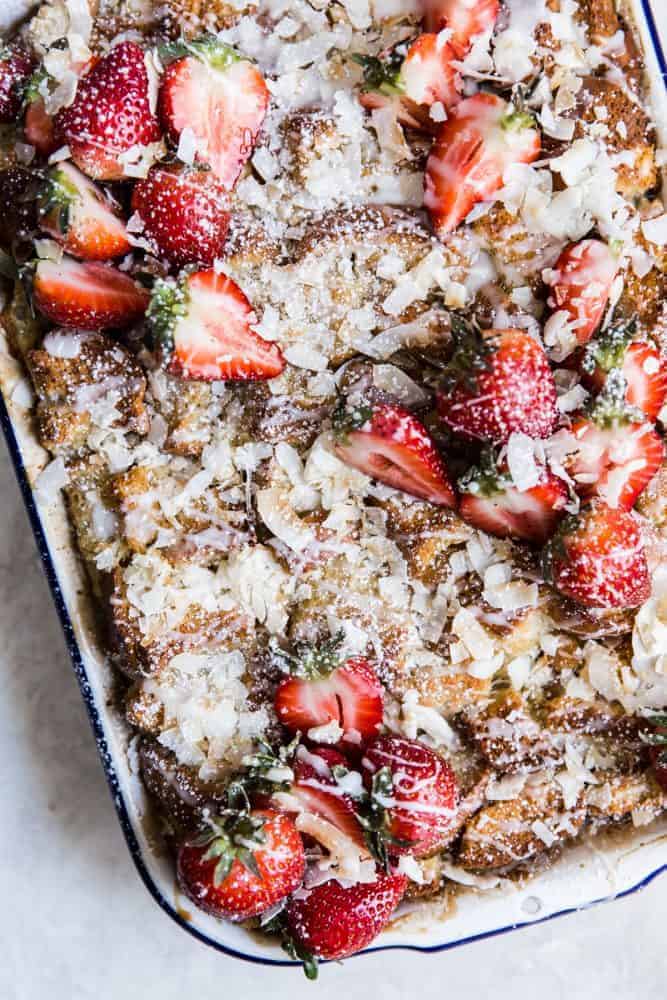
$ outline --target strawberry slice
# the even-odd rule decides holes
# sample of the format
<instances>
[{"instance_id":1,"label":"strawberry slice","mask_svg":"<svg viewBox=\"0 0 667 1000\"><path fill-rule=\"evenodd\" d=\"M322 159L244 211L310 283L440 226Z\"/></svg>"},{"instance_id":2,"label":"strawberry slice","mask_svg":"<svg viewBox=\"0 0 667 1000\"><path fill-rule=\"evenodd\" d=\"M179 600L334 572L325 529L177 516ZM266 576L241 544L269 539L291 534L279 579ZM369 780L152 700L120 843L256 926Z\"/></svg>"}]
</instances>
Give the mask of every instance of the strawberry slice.
<instances>
[{"instance_id":1,"label":"strawberry slice","mask_svg":"<svg viewBox=\"0 0 667 1000\"><path fill-rule=\"evenodd\" d=\"M188 274L180 282L157 280L148 312L150 328L170 371L188 380L210 381L214 380L237 381L264 380L276 377L284 370L285 361L278 346L262 338L250 328L256 319L251 305L241 289L230 278L211 269Z\"/></svg>"},{"instance_id":2,"label":"strawberry slice","mask_svg":"<svg viewBox=\"0 0 667 1000\"><path fill-rule=\"evenodd\" d=\"M356 815L356 807L354 798L342 791L333 773L334 768L349 773L349 763L343 755L332 747L316 747L311 750L300 747L294 765L295 780L289 791L290 796L298 801L304 811L325 819L362 848L365 848L364 832Z\"/></svg>"},{"instance_id":3,"label":"strawberry slice","mask_svg":"<svg viewBox=\"0 0 667 1000\"><path fill-rule=\"evenodd\" d=\"M305 968L310 979L316 976L313 959L335 960L345 958L367 947L387 924L406 891L408 881L405 875L387 874L378 867L376 881L344 887L336 880L327 881L290 900L285 911L293 952L311 965Z\"/></svg>"},{"instance_id":4,"label":"strawberry slice","mask_svg":"<svg viewBox=\"0 0 667 1000\"><path fill-rule=\"evenodd\" d=\"M295 891L302 883L305 870L305 855L302 841L292 819L283 813L258 809L237 813L229 811L221 817L208 820L206 831L186 841L179 849L177 863L178 880L183 891L196 905L215 916L237 921L260 915Z\"/></svg>"},{"instance_id":5,"label":"strawberry slice","mask_svg":"<svg viewBox=\"0 0 667 1000\"><path fill-rule=\"evenodd\" d=\"M363 403L355 406L341 406L334 415L335 452L341 460L383 483L435 504L451 507L456 507L456 496L444 463L424 425L412 414L400 406L388 403Z\"/></svg>"},{"instance_id":6,"label":"strawberry slice","mask_svg":"<svg viewBox=\"0 0 667 1000\"><path fill-rule=\"evenodd\" d=\"M543 347L523 329L510 329L481 333L478 329L455 318L453 325L455 351L444 375L437 399L440 417L453 432L466 438L505 444L513 432L522 432L533 438L546 438L553 432L558 421L557 394L553 375Z\"/></svg>"},{"instance_id":7,"label":"strawberry slice","mask_svg":"<svg viewBox=\"0 0 667 1000\"><path fill-rule=\"evenodd\" d=\"M382 721L384 689L370 663L361 657L341 661L339 654L340 637L336 636L317 647L298 645L295 657L284 657L284 665L292 674L280 682L275 697L275 707L279 720L292 732L304 732L334 722L343 730L343 741L357 746L375 736Z\"/></svg>"},{"instance_id":8,"label":"strawberry slice","mask_svg":"<svg viewBox=\"0 0 667 1000\"><path fill-rule=\"evenodd\" d=\"M621 509L613 509L598 501L584 508L578 515L567 518L544 550L543 565L545 579L564 595L583 605L601 608L631 608L639 606L647 600L651 591L651 581L639 523L633 515Z\"/></svg>"},{"instance_id":9,"label":"strawberry slice","mask_svg":"<svg viewBox=\"0 0 667 1000\"><path fill-rule=\"evenodd\" d=\"M157 119L150 107L149 80L144 51L133 42L123 41L115 46L109 53L97 61L79 82L76 96L72 104L57 115L55 123L56 130L70 148L73 161L84 173L97 180L116 180L124 177L125 171L121 156L133 147L142 147L160 140L161 132Z\"/></svg>"},{"instance_id":10,"label":"strawberry slice","mask_svg":"<svg viewBox=\"0 0 667 1000\"><path fill-rule=\"evenodd\" d=\"M507 471L506 463L499 467L491 451L487 450L483 453L479 467L473 467L458 483L461 496L459 512L463 519L486 532L499 537L514 537L541 545L552 535L563 516L569 497L567 488L562 479L545 469L539 482L526 490L517 489Z\"/></svg>"},{"instance_id":11,"label":"strawberry slice","mask_svg":"<svg viewBox=\"0 0 667 1000\"><path fill-rule=\"evenodd\" d=\"M640 409L650 421L655 421L667 399L667 361L655 344L645 340L633 340L636 325L632 323L627 325L616 325L604 334L589 343L582 357L581 366L584 382L589 389L599 392L603 389L609 374L612 370L620 370L627 386L625 400L628 406Z\"/></svg>"},{"instance_id":12,"label":"strawberry slice","mask_svg":"<svg viewBox=\"0 0 667 1000\"><path fill-rule=\"evenodd\" d=\"M614 369L609 375L604 389L587 413L573 419L571 431L575 443L573 452L567 459L568 473L574 478L577 491L584 497L600 497L612 508L630 510L662 464L665 454L665 445L651 423L645 422L643 412L628 408L624 401L627 389L625 381L619 369Z\"/></svg>"},{"instance_id":13,"label":"strawberry slice","mask_svg":"<svg viewBox=\"0 0 667 1000\"><path fill-rule=\"evenodd\" d=\"M233 188L244 165L251 155L269 104L269 92L260 71L248 60L212 35L201 39L173 46L173 52L180 56L166 68L160 92L160 113L164 128L176 143L186 126L191 130L196 140L198 161L208 165L227 190Z\"/></svg>"},{"instance_id":14,"label":"strawberry slice","mask_svg":"<svg viewBox=\"0 0 667 1000\"><path fill-rule=\"evenodd\" d=\"M56 239L69 254L88 260L109 260L129 252L131 248L119 206L103 191L71 163L63 162L52 168L38 196L39 213L42 228Z\"/></svg>"},{"instance_id":15,"label":"strawberry slice","mask_svg":"<svg viewBox=\"0 0 667 1000\"><path fill-rule=\"evenodd\" d=\"M437 126L426 110L438 102L448 111L461 100L461 78L453 63L456 57L452 48L436 34L422 34L411 44L403 42L379 57L359 56L352 57L364 68L365 87L360 96L361 104L371 110L391 105L395 106L398 120L407 127L432 132Z\"/></svg>"},{"instance_id":16,"label":"strawberry slice","mask_svg":"<svg viewBox=\"0 0 667 1000\"><path fill-rule=\"evenodd\" d=\"M58 146L58 140L55 133L54 120L46 111L44 100L38 96L27 105L24 123L24 134L26 142L34 146L38 154L43 157L49 156Z\"/></svg>"},{"instance_id":17,"label":"strawberry slice","mask_svg":"<svg viewBox=\"0 0 667 1000\"><path fill-rule=\"evenodd\" d=\"M441 756L419 741L391 736L380 736L367 749L362 760L362 774L376 806L369 828L386 841L388 854L395 856L408 854L418 857L428 856L443 846L451 832L457 815L459 794L457 780L451 767Z\"/></svg>"},{"instance_id":18,"label":"strawberry slice","mask_svg":"<svg viewBox=\"0 0 667 1000\"><path fill-rule=\"evenodd\" d=\"M588 239L568 246L561 254L548 277L548 282L551 292L548 303L552 310L565 314L578 345L586 344L602 321L619 265L618 259L608 245L600 240Z\"/></svg>"},{"instance_id":19,"label":"strawberry slice","mask_svg":"<svg viewBox=\"0 0 667 1000\"><path fill-rule=\"evenodd\" d=\"M96 262L82 262L66 256L58 262L44 259L37 262L33 282L33 300L38 309L53 322L64 327L95 331L126 328L142 318L149 302L149 293L126 274L111 266Z\"/></svg>"},{"instance_id":20,"label":"strawberry slice","mask_svg":"<svg viewBox=\"0 0 667 1000\"><path fill-rule=\"evenodd\" d=\"M140 217L143 223L143 234L153 245L158 256L166 258L174 267L180 268L195 264L210 268L216 259L223 256L230 221L229 198L225 188L211 173L200 169L156 166L150 170L147 177L137 182L132 195L132 208Z\"/></svg>"},{"instance_id":21,"label":"strawberry slice","mask_svg":"<svg viewBox=\"0 0 667 1000\"><path fill-rule=\"evenodd\" d=\"M34 67L34 60L32 55L22 46L15 44L0 47L0 123L5 124L14 123L20 114L26 88Z\"/></svg>"},{"instance_id":22,"label":"strawberry slice","mask_svg":"<svg viewBox=\"0 0 667 1000\"><path fill-rule=\"evenodd\" d=\"M504 172L512 164L533 162L539 155L541 147L540 135L530 114L513 110L512 106L497 96L483 91L460 103L440 128L426 165L424 205L429 212L436 235L442 238L455 229L478 203L492 198L502 186Z\"/></svg>"},{"instance_id":23,"label":"strawberry slice","mask_svg":"<svg viewBox=\"0 0 667 1000\"><path fill-rule=\"evenodd\" d=\"M450 42L460 57L464 56L470 48L474 37L493 28L500 12L500 0L423 0L424 22L427 31L439 32L444 28L448 28L452 33Z\"/></svg>"}]
</instances>

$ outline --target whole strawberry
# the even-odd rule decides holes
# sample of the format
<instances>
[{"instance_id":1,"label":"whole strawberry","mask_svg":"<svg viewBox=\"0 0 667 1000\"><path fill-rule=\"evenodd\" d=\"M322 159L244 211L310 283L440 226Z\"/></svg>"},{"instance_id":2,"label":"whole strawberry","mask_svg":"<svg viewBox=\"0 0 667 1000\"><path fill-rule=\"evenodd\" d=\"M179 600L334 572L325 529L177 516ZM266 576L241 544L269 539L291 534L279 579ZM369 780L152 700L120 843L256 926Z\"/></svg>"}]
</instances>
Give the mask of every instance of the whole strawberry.
<instances>
[{"instance_id":1,"label":"whole strawberry","mask_svg":"<svg viewBox=\"0 0 667 1000\"><path fill-rule=\"evenodd\" d=\"M229 200L225 189L210 171L191 168L156 166L150 170L147 177L137 182L132 195L132 208L140 217L143 224L143 234L153 246L157 256L165 259L176 268L197 264L210 268L216 259L223 256L230 221Z\"/></svg>"},{"instance_id":2,"label":"whole strawberry","mask_svg":"<svg viewBox=\"0 0 667 1000\"><path fill-rule=\"evenodd\" d=\"M302 882L305 869L305 855L301 838L292 820L285 814L267 809L240 812L211 822L210 828L199 836L184 843L179 850L177 865L178 877L182 890L196 905L215 916L238 922L263 913L295 891Z\"/></svg>"},{"instance_id":3,"label":"whole strawberry","mask_svg":"<svg viewBox=\"0 0 667 1000\"><path fill-rule=\"evenodd\" d=\"M578 515L566 518L543 552L543 568L546 579L562 594L583 605L599 608L634 608L645 602L650 595L651 585L640 525L632 514L617 508L611 508L598 501L582 509Z\"/></svg>"},{"instance_id":4,"label":"whole strawberry","mask_svg":"<svg viewBox=\"0 0 667 1000\"><path fill-rule=\"evenodd\" d=\"M92 178L100 180L119 180L126 174L121 157L134 146L141 147L160 140L161 132L157 119L150 106L148 73L143 49L133 42L125 41L115 46L108 54L95 63L86 75L80 80L74 102L59 113L56 119L56 129L70 148L72 157L77 166Z\"/></svg>"},{"instance_id":5,"label":"whole strawberry","mask_svg":"<svg viewBox=\"0 0 667 1000\"><path fill-rule=\"evenodd\" d=\"M386 853L393 856L405 854L421 857L431 854L445 843L457 813L458 801L458 784L450 765L439 755L419 741L391 736L380 736L366 749L362 762L364 779L371 794L371 808L366 825L370 835L385 841ZM380 858L385 854L379 841L375 852Z\"/></svg>"},{"instance_id":6,"label":"whole strawberry","mask_svg":"<svg viewBox=\"0 0 667 1000\"><path fill-rule=\"evenodd\" d=\"M0 49L0 123L7 124L15 122L20 113L23 101L23 94L34 65L34 60L31 54L21 46L12 44Z\"/></svg>"},{"instance_id":7,"label":"whole strawberry","mask_svg":"<svg viewBox=\"0 0 667 1000\"><path fill-rule=\"evenodd\" d=\"M407 879L404 875L389 874L378 868L376 881L344 887L334 880L323 883L289 902L286 909L286 920L289 931L299 950L307 952L319 959L330 960L342 959L367 947L387 924L402 898L407 886Z\"/></svg>"},{"instance_id":8,"label":"whole strawberry","mask_svg":"<svg viewBox=\"0 0 667 1000\"><path fill-rule=\"evenodd\" d=\"M544 348L531 336L521 328L492 331L485 335L460 323L454 326L456 347L438 395L438 411L443 422L456 434L469 439L478 439L500 444L507 442L513 432L522 432L532 438L546 438L553 432L558 421L557 396L554 378Z\"/></svg>"}]
</instances>

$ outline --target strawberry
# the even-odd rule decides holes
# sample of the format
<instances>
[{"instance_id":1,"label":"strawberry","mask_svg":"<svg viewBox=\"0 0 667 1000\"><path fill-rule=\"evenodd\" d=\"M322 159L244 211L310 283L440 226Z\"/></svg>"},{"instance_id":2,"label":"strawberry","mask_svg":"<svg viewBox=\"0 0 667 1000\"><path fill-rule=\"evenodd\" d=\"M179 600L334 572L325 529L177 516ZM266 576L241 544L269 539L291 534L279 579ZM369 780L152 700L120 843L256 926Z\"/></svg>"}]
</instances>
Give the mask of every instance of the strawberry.
<instances>
[{"instance_id":1,"label":"strawberry","mask_svg":"<svg viewBox=\"0 0 667 1000\"><path fill-rule=\"evenodd\" d=\"M149 81L144 52L137 44L124 40L98 60L79 82L76 96L72 104L57 114L55 128L70 148L73 161L83 172L97 180L118 180L124 177L124 167L120 157L134 146L142 147L160 140L161 134L158 122L150 107Z\"/></svg>"},{"instance_id":2,"label":"strawberry","mask_svg":"<svg viewBox=\"0 0 667 1000\"><path fill-rule=\"evenodd\" d=\"M460 57L464 56L470 48L473 37L493 28L500 12L500 0L423 0L424 22L427 31L439 32L445 27L452 32L450 42Z\"/></svg>"},{"instance_id":3,"label":"strawberry","mask_svg":"<svg viewBox=\"0 0 667 1000\"><path fill-rule=\"evenodd\" d=\"M256 319L249 301L236 283L226 276L211 269L187 274L178 282L159 279L155 284L148 314L150 328L169 370L185 379L206 381L217 380L242 381L271 379L284 371L285 361L277 345L263 339L250 328Z\"/></svg>"},{"instance_id":4,"label":"strawberry","mask_svg":"<svg viewBox=\"0 0 667 1000\"><path fill-rule=\"evenodd\" d=\"M618 259L608 245L600 240L589 239L570 245L562 252L553 269L547 276L551 293L548 302L553 311L565 313L579 345L586 344L602 321L619 265Z\"/></svg>"},{"instance_id":5,"label":"strawberry","mask_svg":"<svg viewBox=\"0 0 667 1000\"><path fill-rule=\"evenodd\" d=\"M32 55L20 45L14 44L0 48L0 123L5 124L14 123L20 114L23 103L25 90L34 67L34 60Z\"/></svg>"},{"instance_id":6,"label":"strawberry","mask_svg":"<svg viewBox=\"0 0 667 1000\"><path fill-rule=\"evenodd\" d=\"M387 924L407 889L407 879L404 875L388 874L378 869L376 881L345 887L335 880L325 882L289 902L286 909L287 926L300 958L303 952L320 959L332 960L345 958L367 947Z\"/></svg>"},{"instance_id":7,"label":"strawberry","mask_svg":"<svg viewBox=\"0 0 667 1000\"><path fill-rule=\"evenodd\" d=\"M24 134L26 142L34 146L38 154L43 157L47 157L58 148L58 140L55 133L54 122L53 118L47 113L43 99L39 97L32 101L27 105L24 123Z\"/></svg>"},{"instance_id":8,"label":"strawberry","mask_svg":"<svg viewBox=\"0 0 667 1000\"><path fill-rule=\"evenodd\" d=\"M645 602L650 595L651 583L640 525L633 515L619 508L613 509L598 501L583 508L578 515L566 518L543 552L543 568L545 579L564 595L581 604L598 608L634 608Z\"/></svg>"},{"instance_id":9,"label":"strawberry","mask_svg":"<svg viewBox=\"0 0 667 1000\"><path fill-rule=\"evenodd\" d=\"M195 264L211 267L216 259L223 256L230 218L227 192L211 173L197 169L156 166L151 169L145 179L137 181L132 196L132 208L140 217L143 223L143 233L154 247L157 255L165 258L175 267L180 268Z\"/></svg>"},{"instance_id":10,"label":"strawberry","mask_svg":"<svg viewBox=\"0 0 667 1000\"><path fill-rule=\"evenodd\" d=\"M365 87L360 96L361 104L371 110L395 104L397 119L407 127L419 130L432 131L436 123L429 115L427 109L438 102L449 110L461 100L461 79L453 64L455 54L450 46L435 34L422 34L413 43L403 42L379 57L357 56L352 57L364 68Z\"/></svg>"},{"instance_id":11,"label":"strawberry","mask_svg":"<svg viewBox=\"0 0 667 1000\"><path fill-rule=\"evenodd\" d=\"M261 914L294 892L302 883L305 870L305 855L302 841L292 819L282 813L267 809L232 813L209 821L209 828L200 836L186 842L179 848L177 864L178 879L183 892L198 906L214 916L239 921Z\"/></svg>"},{"instance_id":12,"label":"strawberry","mask_svg":"<svg viewBox=\"0 0 667 1000\"><path fill-rule=\"evenodd\" d=\"M392 736L380 736L366 749L362 762L362 772L375 807L367 828L386 842L388 854L395 856L405 854L421 857L433 854L446 841L457 813L459 794L457 780L449 764L439 755L419 741Z\"/></svg>"},{"instance_id":13,"label":"strawberry","mask_svg":"<svg viewBox=\"0 0 667 1000\"><path fill-rule=\"evenodd\" d=\"M640 409L650 421L655 421L667 399L667 361L655 344L645 340L632 340L636 324L617 325L588 344L581 360L583 380L587 387L594 391L602 391L609 373L615 369L620 370L627 385L625 400L628 406Z\"/></svg>"},{"instance_id":14,"label":"strawberry","mask_svg":"<svg viewBox=\"0 0 667 1000\"><path fill-rule=\"evenodd\" d=\"M587 412L573 418L571 430L575 443L575 449L567 461L568 472L575 481L577 490L585 497L599 496L611 507L630 510L660 467L665 455L665 446L651 423L645 422L643 411L630 409L623 401L628 389L625 379L617 368L608 375L604 389Z\"/></svg>"},{"instance_id":15,"label":"strawberry","mask_svg":"<svg viewBox=\"0 0 667 1000\"><path fill-rule=\"evenodd\" d=\"M260 71L248 60L213 36L205 36L197 40L172 46L172 53L179 56L166 68L159 97L161 119L164 127L174 142L178 142L180 135L186 127L192 131L197 143L197 160L208 165L227 190L233 188L245 163L250 157L269 105L269 92Z\"/></svg>"},{"instance_id":16,"label":"strawberry","mask_svg":"<svg viewBox=\"0 0 667 1000\"><path fill-rule=\"evenodd\" d=\"M335 452L341 460L383 483L435 504L451 507L456 507L456 497L445 466L427 430L417 418L401 406L380 402L340 407L334 414Z\"/></svg>"},{"instance_id":17,"label":"strawberry","mask_svg":"<svg viewBox=\"0 0 667 1000\"><path fill-rule=\"evenodd\" d=\"M478 329L456 320L453 325L455 351L445 373L437 398L440 417L453 432L467 438L505 444L513 432L522 432L533 438L546 438L553 432L558 420L556 385L543 347L523 329L507 329L481 334Z\"/></svg>"},{"instance_id":18,"label":"strawberry","mask_svg":"<svg viewBox=\"0 0 667 1000\"><path fill-rule=\"evenodd\" d=\"M316 747L309 751L302 747L297 752L297 756L294 766L295 782L290 786L289 795L298 801L304 811L325 819L361 847L365 846L364 832L356 815L356 805L353 797L341 790L334 774L338 772L347 774L349 770L349 763L343 755L332 747Z\"/></svg>"},{"instance_id":19,"label":"strawberry","mask_svg":"<svg viewBox=\"0 0 667 1000\"><path fill-rule=\"evenodd\" d=\"M318 647L299 645L294 658L281 653L282 665L290 671L290 675L281 681L276 692L275 706L278 719L292 732L305 731L336 721L344 732L343 741L356 745L373 738L382 722L384 689L368 660L360 657L342 661L339 654L340 636L335 636Z\"/></svg>"},{"instance_id":20,"label":"strawberry","mask_svg":"<svg viewBox=\"0 0 667 1000\"><path fill-rule=\"evenodd\" d=\"M514 537L541 545L552 535L563 516L569 497L567 488L562 479L545 469L539 482L525 491L517 488L508 474L506 464L499 468L491 451L484 451L479 468L474 466L458 484L461 495L459 510L460 516L469 523L482 530L499 537Z\"/></svg>"},{"instance_id":21,"label":"strawberry","mask_svg":"<svg viewBox=\"0 0 667 1000\"><path fill-rule=\"evenodd\" d=\"M65 327L96 331L107 329L118 329L130 326L142 317L148 305L149 294L128 275L111 266L96 262L81 262L65 255L59 262L44 259L37 262L33 282L33 300L38 309L53 322Z\"/></svg>"},{"instance_id":22,"label":"strawberry","mask_svg":"<svg viewBox=\"0 0 667 1000\"><path fill-rule=\"evenodd\" d=\"M39 214L42 228L56 239L69 254L88 260L109 260L129 252L131 248L119 208L107 193L99 188L71 163L64 162L52 167L38 195Z\"/></svg>"},{"instance_id":23,"label":"strawberry","mask_svg":"<svg viewBox=\"0 0 667 1000\"><path fill-rule=\"evenodd\" d=\"M0 204L2 208L0 215L0 244L9 249L16 239L22 241L31 239L38 224L35 196L39 186L38 175L28 168L13 164L0 172Z\"/></svg>"},{"instance_id":24,"label":"strawberry","mask_svg":"<svg viewBox=\"0 0 667 1000\"><path fill-rule=\"evenodd\" d=\"M462 222L477 203L491 199L502 186L504 173L511 164L533 162L539 155L541 146L540 135L530 114L515 110L499 97L485 92L481 92L458 104L450 116L440 127L426 165L424 205L429 212L436 235L442 239Z\"/></svg>"}]
</instances>

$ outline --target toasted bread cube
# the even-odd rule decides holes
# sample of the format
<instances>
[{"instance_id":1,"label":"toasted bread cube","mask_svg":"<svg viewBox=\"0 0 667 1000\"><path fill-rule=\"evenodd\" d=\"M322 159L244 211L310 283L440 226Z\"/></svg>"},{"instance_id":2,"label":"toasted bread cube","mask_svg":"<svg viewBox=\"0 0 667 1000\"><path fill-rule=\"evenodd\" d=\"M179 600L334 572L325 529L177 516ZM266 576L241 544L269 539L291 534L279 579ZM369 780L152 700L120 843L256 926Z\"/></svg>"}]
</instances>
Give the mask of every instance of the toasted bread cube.
<instances>
[{"instance_id":1,"label":"toasted bread cube","mask_svg":"<svg viewBox=\"0 0 667 1000\"><path fill-rule=\"evenodd\" d=\"M476 813L464 830L457 858L458 864L479 871L511 868L573 838L584 823L585 812L581 805L566 810L561 790L555 781L546 779L526 785L519 798L491 803Z\"/></svg>"},{"instance_id":2,"label":"toasted bread cube","mask_svg":"<svg viewBox=\"0 0 667 1000\"><path fill-rule=\"evenodd\" d=\"M54 451L75 450L81 447L88 431L94 423L102 422L105 427L112 427L143 434L148 431L148 418L144 403L146 381L141 367L124 347L103 334L70 332L63 334L56 332L46 337L42 348L30 351L26 359L38 398L38 420L44 446ZM66 342L64 349L59 338Z\"/></svg>"}]
</instances>

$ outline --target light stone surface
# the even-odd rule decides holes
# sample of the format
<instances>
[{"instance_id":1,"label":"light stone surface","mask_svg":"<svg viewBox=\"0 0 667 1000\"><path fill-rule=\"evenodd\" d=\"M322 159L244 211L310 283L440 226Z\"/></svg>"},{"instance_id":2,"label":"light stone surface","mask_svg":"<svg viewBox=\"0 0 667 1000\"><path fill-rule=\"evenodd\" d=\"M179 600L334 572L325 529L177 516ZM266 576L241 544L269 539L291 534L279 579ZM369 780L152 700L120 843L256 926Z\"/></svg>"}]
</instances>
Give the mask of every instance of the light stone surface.
<instances>
[{"instance_id":1,"label":"light stone surface","mask_svg":"<svg viewBox=\"0 0 667 1000\"><path fill-rule=\"evenodd\" d=\"M4 445L0 449L0 502L4 513L0 544L0 660L4 685L0 706L0 884L3 900L0 918L0 1000L259 1000L260 996L357 1000L381 996L383 1000L446 1000L473 997L477 1000L664 1000L667 993L667 878L658 879L641 893L591 910L438 955L427 956L398 952L366 957L324 969L316 988L292 970L269 970L223 957L184 934L152 901L135 873L114 813L82 703ZM667 2L654 3L667 39Z\"/></svg>"}]
</instances>

